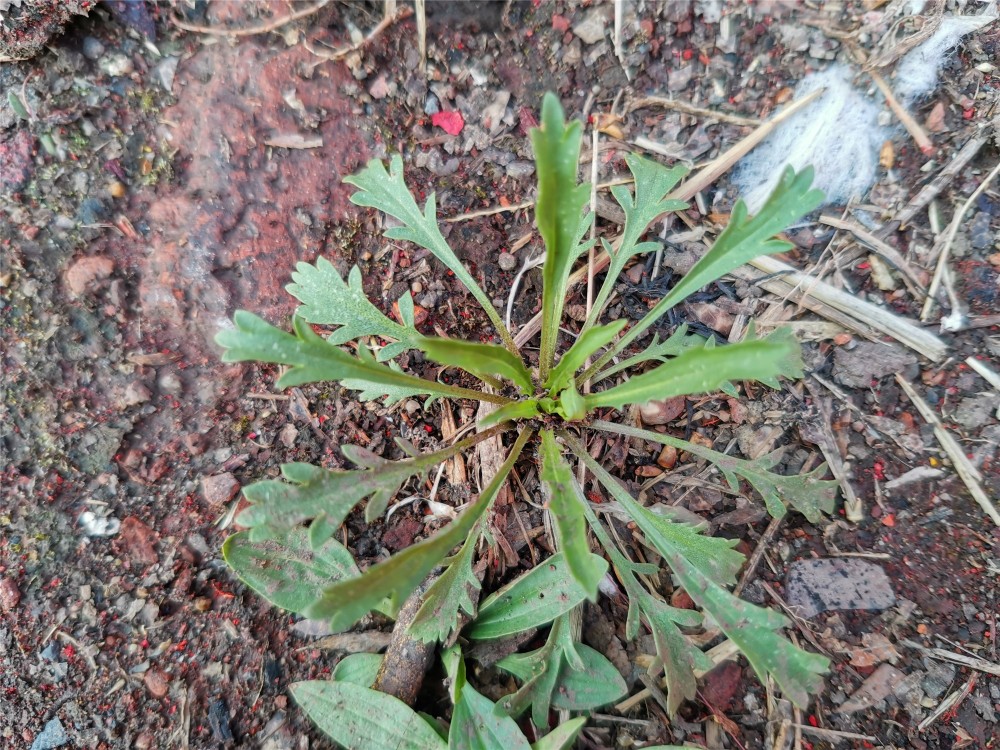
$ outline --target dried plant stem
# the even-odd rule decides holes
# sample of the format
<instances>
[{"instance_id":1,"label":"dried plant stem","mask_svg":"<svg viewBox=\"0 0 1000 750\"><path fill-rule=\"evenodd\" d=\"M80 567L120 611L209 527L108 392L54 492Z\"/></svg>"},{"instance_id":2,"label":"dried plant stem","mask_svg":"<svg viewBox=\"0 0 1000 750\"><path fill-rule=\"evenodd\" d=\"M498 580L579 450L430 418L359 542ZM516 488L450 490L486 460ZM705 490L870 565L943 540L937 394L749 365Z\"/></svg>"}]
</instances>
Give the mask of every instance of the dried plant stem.
<instances>
[{"instance_id":1,"label":"dried plant stem","mask_svg":"<svg viewBox=\"0 0 1000 750\"><path fill-rule=\"evenodd\" d=\"M1000 162L998 162L977 188L962 205L955 214L942 240L937 243L932 254L938 254L937 264L921 314L921 320L926 320L932 311L937 293L945 273L950 251L959 227L965 214L974 201L980 196L1000 172Z\"/></svg>"},{"instance_id":2,"label":"dried plant stem","mask_svg":"<svg viewBox=\"0 0 1000 750\"><path fill-rule=\"evenodd\" d=\"M873 70L869 70L869 75L883 94L889 107L903 126L910 134L924 155L932 155L935 150L933 143L918 123L898 101L888 84L881 75Z\"/></svg>"},{"instance_id":3,"label":"dried plant stem","mask_svg":"<svg viewBox=\"0 0 1000 750\"><path fill-rule=\"evenodd\" d=\"M946 429L931 407L922 399L910 383L904 378L897 374L896 380L926 421L933 426L934 433L942 447L951 460L958 474L978 504L997 526L1000 527L1000 513L980 485L981 475L968 459L961 447L955 439Z\"/></svg>"},{"instance_id":4,"label":"dried plant stem","mask_svg":"<svg viewBox=\"0 0 1000 750\"><path fill-rule=\"evenodd\" d=\"M660 107L699 117L742 126L757 127L763 124L761 120L698 107L685 102L665 97L655 96L648 96L631 101L628 107L629 112L648 107Z\"/></svg>"},{"instance_id":5,"label":"dried plant stem","mask_svg":"<svg viewBox=\"0 0 1000 750\"><path fill-rule=\"evenodd\" d=\"M381 34L389 26L410 16L414 12L411 8L404 6L393 16L386 16L360 41L335 50L330 52L315 49L308 42L304 43L305 48L323 61L337 61L356 51L360 50ZM320 64L316 62L313 66Z\"/></svg>"},{"instance_id":6,"label":"dried plant stem","mask_svg":"<svg viewBox=\"0 0 1000 750\"><path fill-rule=\"evenodd\" d=\"M900 252L882 240L870 233L855 221L841 219L827 215L821 215L819 221L832 227L850 232L858 241L867 246L892 265L909 279L921 294L926 294L916 269L902 256Z\"/></svg>"},{"instance_id":7,"label":"dried plant stem","mask_svg":"<svg viewBox=\"0 0 1000 750\"><path fill-rule=\"evenodd\" d=\"M191 32L233 37L249 36L271 32L287 24L313 14L328 4L330 0L320 0L313 5L269 22L255 26L239 29L231 29L218 27L193 25L179 19L175 15L171 19L172 23L179 28Z\"/></svg>"},{"instance_id":8,"label":"dried plant stem","mask_svg":"<svg viewBox=\"0 0 1000 750\"><path fill-rule=\"evenodd\" d=\"M426 68L426 34L427 30L426 13L426 0L415 0L416 19L416 23L418 38L418 48L420 59L420 67L422 73Z\"/></svg>"},{"instance_id":9,"label":"dried plant stem","mask_svg":"<svg viewBox=\"0 0 1000 750\"><path fill-rule=\"evenodd\" d=\"M893 217L893 222L898 224L899 228L905 228L913 218L937 196L966 166L978 153L989 139L990 127L983 129L982 134L971 139L962 147L945 168ZM892 230L888 228L879 233L883 240ZM1000 127L1000 115L994 120L993 129Z\"/></svg>"}]
</instances>

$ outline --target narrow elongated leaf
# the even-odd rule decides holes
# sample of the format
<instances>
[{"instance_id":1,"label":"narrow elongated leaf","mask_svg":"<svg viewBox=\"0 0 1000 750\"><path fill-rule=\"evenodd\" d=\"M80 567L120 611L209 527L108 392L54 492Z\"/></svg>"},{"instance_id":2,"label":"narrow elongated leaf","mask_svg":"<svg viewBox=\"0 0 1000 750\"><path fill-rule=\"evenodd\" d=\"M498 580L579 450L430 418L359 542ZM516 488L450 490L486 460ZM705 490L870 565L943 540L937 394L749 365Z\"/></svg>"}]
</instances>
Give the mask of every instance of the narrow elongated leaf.
<instances>
[{"instance_id":1,"label":"narrow elongated leaf","mask_svg":"<svg viewBox=\"0 0 1000 750\"><path fill-rule=\"evenodd\" d=\"M578 717L565 722L531 745L531 750L571 750L576 739L586 722L586 717Z\"/></svg>"},{"instance_id":2,"label":"narrow elongated leaf","mask_svg":"<svg viewBox=\"0 0 1000 750\"><path fill-rule=\"evenodd\" d=\"M409 241L427 249L455 274L482 306L511 352L518 351L511 336L489 298L451 249L441 233L437 223L435 195L431 192L422 212L404 182L401 156L393 155L388 172L380 159L374 159L358 174L344 179L345 183L354 185L360 189L352 195L351 201L357 205L376 208L402 222L403 226L390 228L385 233L386 237Z\"/></svg>"},{"instance_id":3,"label":"narrow elongated leaf","mask_svg":"<svg viewBox=\"0 0 1000 750\"><path fill-rule=\"evenodd\" d=\"M353 341L363 336L373 335L407 344L407 348L413 348L413 343L420 335L412 325L401 325L386 316L371 303L364 293L361 272L357 265L351 268L346 283L328 259L319 257L314 265L302 262L298 263L292 275L293 282L285 287L287 291L303 303L295 313L310 323L341 326L326 340L338 345ZM390 351L397 353L402 350L397 348Z\"/></svg>"},{"instance_id":4,"label":"narrow elongated leaf","mask_svg":"<svg viewBox=\"0 0 1000 750\"><path fill-rule=\"evenodd\" d=\"M663 556L675 553L683 555L699 570L711 579L723 584L735 583L735 577L744 560L743 555L733 549L738 541L704 536L690 525L672 521L655 513L636 502L626 490L596 461L592 458L580 444L571 438L564 436L566 443L594 474L597 479L626 510L646 537L647 541Z\"/></svg>"},{"instance_id":5,"label":"narrow elongated leaf","mask_svg":"<svg viewBox=\"0 0 1000 750\"><path fill-rule=\"evenodd\" d=\"M595 384L619 372L626 371L632 371L640 365L646 362L653 361L665 362L670 358L675 357L690 349L696 349L706 347L707 341L705 337L697 334L687 334L688 326L685 322L679 326L669 337L661 342L655 335L653 342L640 353L609 366L591 379L591 383ZM582 384L583 380L578 378L578 385Z\"/></svg>"},{"instance_id":6,"label":"narrow elongated leaf","mask_svg":"<svg viewBox=\"0 0 1000 750\"><path fill-rule=\"evenodd\" d=\"M576 372L585 362L587 358L594 354L597 350L613 341L625 325L627 321L616 321L607 325L589 329L580 335L568 351L562 356L557 364L553 369L544 387L548 389L552 396L556 395L571 382Z\"/></svg>"},{"instance_id":7,"label":"narrow elongated leaf","mask_svg":"<svg viewBox=\"0 0 1000 750\"><path fill-rule=\"evenodd\" d=\"M479 420L478 427L482 429L508 421L523 419L531 419L540 415L539 402L535 399L527 399L502 406Z\"/></svg>"},{"instance_id":8,"label":"narrow elongated leaf","mask_svg":"<svg viewBox=\"0 0 1000 750\"><path fill-rule=\"evenodd\" d=\"M451 686L451 691L454 707L449 733L449 750L531 750L528 741L512 718L497 710L495 704L472 688L466 680L464 663L457 646L445 651L442 657Z\"/></svg>"},{"instance_id":9,"label":"narrow elongated leaf","mask_svg":"<svg viewBox=\"0 0 1000 750\"><path fill-rule=\"evenodd\" d=\"M709 461L720 469L732 490L739 491L739 478L746 480L762 496L771 515L779 518L785 514L785 503L789 504L815 523L834 511L838 484L836 480L821 480L827 466L823 464L803 475L785 476L769 471L779 462L781 454L779 450L753 460L746 460L724 454L700 445L659 433L619 425L599 420L592 422L593 428L642 439L690 452Z\"/></svg>"},{"instance_id":10,"label":"narrow elongated leaf","mask_svg":"<svg viewBox=\"0 0 1000 750\"><path fill-rule=\"evenodd\" d=\"M384 657L380 654L364 653L354 653L344 657L336 666L333 673L333 679L340 682L347 682L364 687L370 688L375 682Z\"/></svg>"},{"instance_id":11,"label":"narrow elongated leaf","mask_svg":"<svg viewBox=\"0 0 1000 750\"><path fill-rule=\"evenodd\" d=\"M355 750L447 750L447 744L423 718L399 699L381 692L347 682L317 681L305 681L292 684L290 688L293 697L319 729L341 746Z\"/></svg>"},{"instance_id":12,"label":"narrow elongated leaf","mask_svg":"<svg viewBox=\"0 0 1000 750\"><path fill-rule=\"evenodd\" d=\"M805 651L779 635L777 631L792 624L787 618L775 611L759 607L739 599L707 577L678 552L666 556L670 566L691 598L711 616L725 635L738 646L762 681L769 676L775 680L789 700L801 709L807 709L810 695L818 693L823 687L823 675L828 671L830 662L826 657Z\"/></svg>"},{"instance_id":13,"label":"narrow elongated leaf","mask_svg":"<svg viewBox=\"0 0 1000 750\"><path fill-rule=\"evenodd\" d=\"M394 616L403 602L454 547L463 541L491 505L525 444L532 434L529 429L520 434L506 460L479 499L442 530L432 537L405 549L392 557L369 568L361 576L339 582L325 589L322 596L306 611L309 618L329 620L332 631L340 631L350 627L368 612L382 607L383 601L390 615Z\"/></svg>"},{"instance_id":14,"label":"narrow elongated leaf","mask_svg":"<svg viewBox=\"0 0 1000 750\"><path fill-rule=\"evenodd\" d=\"M479 640L499 638L543 625L562 615L587 598L587 591L571 576L563 553L558 553L487 598L482 604L475 622L468 631L469 637ZM592 566L601 568L601 576L606 571L608 563L596 555L592 555Z\"/></svg>"},{"instance_id":15,"label":"narrow elongated leaf","mask_svg":"<svg viewBox=\"0 0 1000 750\"><path fill-rule=\"evenodd\" d=\"M625 630L625 637L632 641L638 634L640 616L644 619L653 636L658 659L649 666L649 674L654 677L662 667L666 675L669 714L673 715L685 699L694 699L697 687L695 669L708 670L712 662L680 631L679 627L698 627L702 621L701 613L689 610L674 608L655 598L638 582L637 574L644 573L648 575L657 572L655 565L653 571L643 570L646 566L631 562L618 549L591 507L587 504L585 511L592 530L601 542L608 554L628 597L629 607Z\"/></svg>"},{"instance_id":16,"label":"narrow elongated leaf","mask_svg":"<svg viewBox=\"0 0 1000 750\"><path fill-rule=\"evenodd\" d=\"M251 505L240 513L237 519L240 524L251 529L251 538L255 540L281 535L307 520L320 519L324 533L314 532L314 546L327 540L358 503L371 496L374 509L383 508L406 479L429 469L500 432L503 428L493 428L461 441L450 447L418 457L385 464L376 470L370 469L355 471L330 470L304 463L282 464L282 474L287 481L265 480L246 486L242 492Z\"/></svg>"},{"instance_id":17,"label":"narrow elongated leaf","mask_svg":"<svg viewBox=\"0 0 1000 750\"><path fill-rule=\"evenodd\" d=\"M688 272L669 293L658 302L647 315L627 332L611 350L594 363L586 375L597 373L617 354L623 350L667 312L696 291L756 257L786 251L792 247L790 243L772 238L803 216L820 205L823 199L822 191L809 189L813 178L813 171L810 166L798 173L788 166L780 181L758 214L750 218L743 200L737 201L730 216L730 222L709 251Z\"/></svg>"},{"instance_id":18,"label":"narrow elongated leaf","mask_svg":"<svg viewBox=\"0 0 1000 750\"><path fill-rule=\"evenodd\" d=\"M520 357L499 346L459 340L430 337L421 337L417 346L433 360L441 364L460 368L475 375L498 375L511 381L520 387L523 392L530 393L534 388L530 374Z\"/></svg>"},{"instance_id":19,"label":"narrow elongated leaf","mask_svg":"<svg viewBox=\"0 0 1000 750\"><path fill-rule=\"evenodd\" d=\"M333 581L358 575L359 571L350 552L336 540L330 539L314 551L310 546L307 532L303 529L292 529L282 539L252 542L248 531L239 532L228 537L223 546L222 553L225 560L243 582L274 605L300 615L319 597L324 587Z\"/></svg>"},{"instance_id":20,"label":"narrow elongated leaf","mask_svg":"<svg viewBox=\"0 0 1000 750\"><path fill-rule=\"evenodd\" d=\"M729 381L742 379L774 382L780 373L795 372L801 377L800 346L787 331L778 329L765 339L747 340L723 347L688 350L665 363L610 389L584 396L588 411L602 406L618 408L631 404L640 404L682 395L715 391Z\"/></svg>"},{"instance_id":21,"label":"narrow elongated leaf","mask_svg":"<svg viewBox=\"0 0 1000 750\"><path fill-rule=\"evenodd\" d=\"M569 466L561 457L561 452L551 430L543 430L541 451L542 457L541 479L546 493L549 511L556 529L558 547L564 555L569 572L583 588L591 602L596 601L599 583L607 567L606 561L591 554L587 533L587 526L581 502L582 491L580 492Z\"/></svg>"},{"instance_id":22,"label":"narrow elongated leaf","mask_svg":"<svg viewBox=\"0 0 1000 750\"><path fill-rule=\"evenodd\" d=\"M684 210L688 206L685 202L667 197L670 192L689 171L685 166L677 165L669 169L651 160L630 153L626 158L626 162L634 178L634 198L626 186L614 186L611 192L625 213L625 223L619 243L619 248L616 252L605 242L605 247L611 259L604 281L592 307L592 311L584 327L585 331L596 321L628 260L635 255L657 249L660 245L651 242L639 243L640 238L657 218L667 212Z\"/></svg>"},{"instance_id":23,"label":"narrow elongated leaf","mask_svg":"<svg viewBox=\"0 0 1000 750\"><path fill-rule=\"evenodd\" d=\"M216 337L216 342L226 350L222 358L224 362L257 361L288 365L290 369L279 379L277 385L281 388L329 380L361 386L377 393L388 393L391 388L402 388L411 393L415 393L490 401L496 403L509 403L509 399L503 397L448 385L404 374L382 364L349 355L314 332L305 321L298 317L293 320L295 334L289 334L273 326L254 314L240 310L234 314L235 329L222 331Z\"/></svg>"},{"instance_id":24,"label":"narrow elongated leaf","mask_svg":"<svg viewBox=\"0 0 1000 750\"><path fill-rule=\"evenodd\" d=\"M535 156L538 179L535 220L546 247L546 258L543 267L543 287L540 368L540 380L546 380L553 360L570 271L576 256L582 210L589 197L589 186L577 184L577 176L581 139L581 125L576 121L566 124L562 108L555 94L549 93L544 96L541 113L541 127L531 130L531 139Z\"/></svg>"},{"instance_id":25,"label":"narrow elongated leaf","mask_svg":"<svg viewBox=\"0 0 1000 750\"><path fill-rule=\"evenodd\" d=\"M473 572L473 560L475 549L482 535L478 526L475 531L469 535L458 554L450 560L447 570L438 577L425 593L423 602L409 628L409 635L425 642L436 641L447 642L457 627L462 612L471 616L475 614L477 595L473 598L472 592L478 592L482 585Z\"/></svg>"}]
</instances>

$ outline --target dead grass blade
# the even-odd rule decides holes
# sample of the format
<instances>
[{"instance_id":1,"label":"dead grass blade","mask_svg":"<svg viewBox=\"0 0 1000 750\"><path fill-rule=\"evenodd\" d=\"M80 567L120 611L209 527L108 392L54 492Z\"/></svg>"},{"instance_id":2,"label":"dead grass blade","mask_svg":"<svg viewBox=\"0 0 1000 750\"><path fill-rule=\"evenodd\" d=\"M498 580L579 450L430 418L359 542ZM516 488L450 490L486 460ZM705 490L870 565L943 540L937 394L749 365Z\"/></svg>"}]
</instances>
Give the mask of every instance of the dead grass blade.
<instances>
[{"instance_id":1,"label":"dead grass blade","mask_svg":"<svg viewBox=\"0 0 1000 750\"><path fill-rule=\"evenodd\" d=\"M932 426L939 443L951 460L958 474L978 504L997 526L1000 527L1000 513L980 485L981 475L968 459L961 447L955 439L946 429L931 407L923 400L908 381L897 374L896 379L923 417Z\"/></svg>"}]
</instances>

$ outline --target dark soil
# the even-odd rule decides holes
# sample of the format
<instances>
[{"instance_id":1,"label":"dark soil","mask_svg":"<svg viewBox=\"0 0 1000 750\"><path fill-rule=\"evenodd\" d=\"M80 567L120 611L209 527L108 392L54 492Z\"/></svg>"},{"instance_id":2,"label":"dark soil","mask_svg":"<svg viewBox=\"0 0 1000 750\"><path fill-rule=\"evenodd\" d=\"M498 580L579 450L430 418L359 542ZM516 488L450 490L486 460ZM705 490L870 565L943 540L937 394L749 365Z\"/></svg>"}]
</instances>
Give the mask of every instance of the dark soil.
<instances>
[{"instance_id":1,"label":"dark soil","mask_svg":"<svg viewBox=\"0 0 1000 750\"><path fill-rule=\"evenodd\" d=\"M609 112L619 93L658 94L748 117L767 118L803 74L838 52L837 38L820 30L851 28L865 12L862 2L823 11L789 3L677 2L627 4L623 66L612 49L612 5L553 2L430 4L426 77L420 72L414 19L399 22L341 62L320 57L379 23L381 3L334 4L263 35L229 37L184 31L171 24L173 12L195 25L247 29L306 6L280 2L149 4L137 19L99 7L76 19L35 58L0 67L0 316L4 396L0 409L0 747L41 749L57 723L73 748L329 747L287 697L290 682L328 676L344 653L316 646L317 627L270 608L235 579L219 556L242 485L273 475L289 460L341 467L340 443L351 442L393 458L398 435L427 450L444 440L441 410L361 404L339 387L276 391L276 368L222 365L212 337L240 307L283 325L295 302L284 290L296 262L328 257L342 272L357 262L370 297L387 311L408 288L425 315L424 329L479 340L491 331L459 286L425 252L381 237L383 217L352 205L342 180L371 158L403 153L409 183L422 198L434 190L441 219L527 200L534 192L528 135L544 92L557 91L571 116ZM795 513L778 530L743 596L776 607L788 565L795 561L857 552L889 573L897 603L884 611L841 610L798 621L794 635L834 659L826 688L799 722L875 738L845 740L840 747L995 748L1000 677L929 658L909 642L998 662L996 636L1000 537L942 454L937 439L891 376L840 359L860 341L833 335L805 344L808 365L844 396L791 384L781 393L754 386L741 401L719 396L688 400L662 428L736 453L766 444L786 448L785 471L822 462L808 424L825 420L866 512L862 522L814 526ZM971 208L956 244L955 272L976 326L944 337L950 357L939 364L896 346L908 364L899 366L978 466L987 496L999 495L997 390L964 363L971 355L998 369L999 188L995 183ZM671 723L652 700L621 716L609 707L580 738L581 748L713 741L717 716L731 719L732 747L760 748L777 711L743 661L724 664L704 679L700 698ZM939 150L931 167L903 133L896 140L895 184L883 173L873 195L897 194L885 217L914 195L997 110L999 79L974 67L998 56L1000 32L995 24L966 39L919 120L940 100L946 107L946 130L932 135ZM453 248L503 309L520 262L542 249L528 211L518 209L442 225ZM646 501L683 505L752 554L769 522L757 496L725 493L712 477L691 489L667 480L648 486ZM660 109L634 111L619 124L626 139L647 135L701 165L746 135L749 128ZM625 643L623 603L604 598L586 613L585 638L624 671L633 694L643 688L635 658L651 652L646 643ZM344 533L361 566L426 534L421 513L408 507L369 527L352 515ZM540 512L515 497L497 522L511 549L491 560L485 592L549 551L543 534L527 545L516 516L533 529L543 526ZM874 635L890 640L900 678L882 701L854 714L837 710L879 666L856 656ZM915 319L921 301L879 291L866 260L843 243L843 277L857 292ZM607 444L603 457L634 490L661 472L653 445ZM999 159L994 140L938 196L944 224ZM679 318L717 334L732 288L742 305L760 301L739 284L711 289ZM648 268L631 274L609 316L634 317L665 291ZM827 227L812 225L795 233L794 264L808 268L832 239ZM904 254L935 242L925 210L888 240ZM784 49L777 23L808 27L818 57ZM513 310L521 325L539 308L540 279L528 273ZM626 142L606 138L601 179L623 174ZM975 674L968 696L922 732L917 725ZM724 180L704 194L705 213L728 213L734 196ZM916 467L942 468L942 475L887 492L884 483ZM462 133L450 136L430 120L438 109L462 113ZM506 685L488 669L474 678L494 698ZM730 49L719 36L722 17L731 15L738 42ZM584 42L583 21L605 23L604 40ZM463 503L470 486L447 485L439 499ZM673 472L686 477L705 469L682 454ZM806 733L801 746L830 747L830 739ZM500 253L514 249L518 266L501 271ZM470 404L452 416L459 427L475 417ZM142 29L143 18L155 25L155 43Z\"/></svg>"}]
</instances>

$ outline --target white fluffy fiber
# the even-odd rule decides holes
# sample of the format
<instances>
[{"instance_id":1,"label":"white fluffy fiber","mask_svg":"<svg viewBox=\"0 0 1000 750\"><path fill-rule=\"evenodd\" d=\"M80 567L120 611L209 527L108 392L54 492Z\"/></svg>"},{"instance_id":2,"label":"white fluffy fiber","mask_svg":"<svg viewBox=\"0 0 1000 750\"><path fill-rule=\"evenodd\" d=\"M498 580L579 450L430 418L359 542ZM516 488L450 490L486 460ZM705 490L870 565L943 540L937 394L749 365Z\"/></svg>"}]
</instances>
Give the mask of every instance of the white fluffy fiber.
<instances>
[{"instance_id":1,"label":"white fluffy fiber","mask_svg":"<svg viewBox=\"0 0 1000 750\"><path fill-rule=\"evenodd\" d=\"M854 87L855 71L847 65L835 64L824 70L804 77L795 90L795 100L823 86L827 89L821 98L783 124L764 142L738 163L732 179L753 213L763 204L787 164L798 170L812 163L816 172L814 185L825 192L826 204L844 204L851 198L865 196L876 178L880 145L897 129L879 126L877 117L884 103L882 97L869 96ZM930 38L903 58L896 67L894 89L899 99L908 106L934 89L947 53L965 35L995 20L995 15L946 17Z\"/></svg>"}]
</instances>

